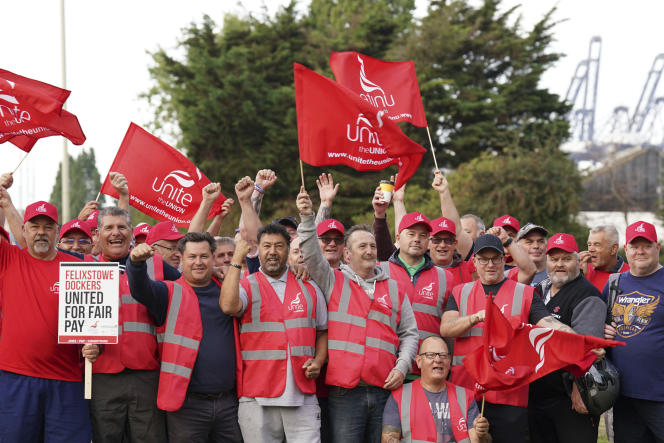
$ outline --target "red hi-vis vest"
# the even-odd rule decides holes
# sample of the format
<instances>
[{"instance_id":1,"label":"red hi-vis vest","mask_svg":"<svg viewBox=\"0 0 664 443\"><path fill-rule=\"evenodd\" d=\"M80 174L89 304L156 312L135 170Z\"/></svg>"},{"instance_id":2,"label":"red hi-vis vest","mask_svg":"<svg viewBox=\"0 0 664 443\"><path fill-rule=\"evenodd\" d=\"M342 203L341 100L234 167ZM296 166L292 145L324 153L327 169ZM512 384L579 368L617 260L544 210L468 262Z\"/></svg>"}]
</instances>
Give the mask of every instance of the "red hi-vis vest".
<instances>
[{"instance_id":1,"label":"red hi-vis vest","mask_svg":"<svg viewBox=\"0 0 664 443\"><path fill-rule=\"evenodd\" d=\"M446 269L452 272L455 278L455 284L467 283L473 281L472 275L474 271L473 267L469 261L461 261L457 266L451 267Z\"/></svg>"},{"instance_id":2,"label":"red hi-vis vest","mask_svg":"<svg viewBox=\"0 0 664 443\"><path fill-rule=\"evenodd\" d=\"M172 411L179 410L184 401L197 355L203 332L198 298L193 290L182 277L175 282L164 281L168 288L169 298L167 317L163 325L157 327L157 338L159 346L159 353L161 358L157 405L161 410Z\"/></svg>"},{"instance_id":3,"label":"red hi-vis vest","mask_svg":"<svg viewBox=\"0 0 664 443\"><path fill-rule=\"evenodd\" d=\"M527 324L534 288L506 278L493 300L506 318L515 318ZM472 327L461 336L456 338L450 378L451 382L470 389L475 386L475 381L468 373L463 364L463 360L468 353L483 345L482 337L484 326L482 322ZM459 310L459 317L471 315L485 308L486 295L479 279L473 283L468 283L454 287L453 294ZM528 406L528 385L519 388L503 391L488 391L485 395L486 402L524 407Z\"/></svg>"},{"instance_id":4,"label":"red hi-vis vest","mask_svg":"<svg viewBox=\"0 0 664 443\"><path fill-rule=\"evenodd\" d=\"M403 437L402 442L437 442L437 431L433 413L419 378L410 383L405 384L391 393L398 406L401 422L401 429ZM473 401L473 392L465 388L446 382L450 415L450 419L455 440L460 443L470 443L467 425L467 413Z\"/></svg>"},{"instance_id":5,"label":"red hi-vis vest","mask_svg":"<svg viewBox=\"0 0 664 443\"><path fill-rule=\"evenodd\" d=\"M335 283L328 302L328 351L329 359L326 384L349 388L355 387L361 380L371 385L382 387L390 371L395 367L398 347L400 343L396 331L401 319L401 306L404 299L405 289L394 280L388 279L376 282L372 301L366 293L356 282L348 278L340 270L335 270Z\"/></svg>"},{"instance_id":6,"label":"red hi-vis vest","mask_svg":"<svg viewBox=\"0 0 664 443\"><path fill-rule=\"evenodd\" d=\"M106 345L93 366L93 373L121 373L125 368L143 370L159 370L159 362L154 321L147 308L132 297L130 291L126 273L120 273L120 284L118 344L112 345ZM160 256L156 255L146 261L149 277L154 280L163 280L163 262ZM97 256L85 255L85 261L108 261L101 255Z\"/></svg>"},{"instance_id":7,"label":"red hi-vis vest","mask_svg":"<svg viewBox=\"0 0 664 443\"><path fill-rule=\"evenodd\" d=\"M315 325L317 297L314 287L309 283L296 279L292 272L287 272L287 280L283 304L266 278L261 272L257 272L239 282L248 295L248 304L240 322L239 342L241 353L241 365L238 365L238 396L275 398L283 394L286 385L287 365L286 361L289 349L292 372L298 388L305 394L314 394L316 390L315 380L306 378L302 365L315 355L316 332Z\"/></svg>"}]
</instances>

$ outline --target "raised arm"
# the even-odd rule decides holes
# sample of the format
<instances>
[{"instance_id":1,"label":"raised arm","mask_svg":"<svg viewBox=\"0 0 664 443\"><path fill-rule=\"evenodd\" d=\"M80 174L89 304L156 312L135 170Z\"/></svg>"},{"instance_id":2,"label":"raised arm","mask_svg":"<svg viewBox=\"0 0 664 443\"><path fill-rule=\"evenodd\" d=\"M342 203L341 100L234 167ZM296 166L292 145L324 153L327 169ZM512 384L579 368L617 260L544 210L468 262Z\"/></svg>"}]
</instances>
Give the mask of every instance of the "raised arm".
<instances>
[{"instance_id":1,"label":"raised arm","mask_svg":"<svg viewBox=\"0 0 664 443\"><path fill-rule=\"evenodd\" d=\"M372 205L374 209L374 219L373 228L377 249L377 259L380 261L388 260L389 258L396 249L390 233L386 217L386 211L389 204L383 201L383 192L377 186L372 201Z\"/></svg>"},{"instance_id":2,"label":"raised arm","mask_svg":"<svg viewBox=\"0 0 664 443\"><path fill-rule=\"evenodd\" d=\"M202 200L196 213L190 223L188 232L204 232L208 214L214 202L219 196L221 192L221 185L218 183L210 183L204 187L202 191Z\"/></svg>"},{"instance_id":3,"label":"raised arm","mask_svg":"<svg viewBox=\"0 0 664 443\"><path fill-rule=\"evenodd\" d=\"M518 282L529 285L537 271L536 265L534 263L527 253L519 246L518 246L516 241L511 241L509 236L505 230L501 227L492 227L486 232L498 237L503 245L507 242L510 242L505 248L507 253L509 253L512 257L513 261L518 268Z\"/></svg>"},{"instance_id":4,"label":"raised arm","mask_svg":"<svg viewBox=\"0 0 664 443\"><path fill-rule=\"evenodd\" d=\"M239 295L239 284L241 277L241 265L244 261L251 247L244 239L239 239L236 243L235 251L229 268L225 276L223 284L221 288L219 301L220 307L225 314L236 316L243 310L243 304Z\"/></svg>"},{"instance_id":5,"label":"raised arm","mask_svg":"<svg viewBox=\"0 0 664 443\"><path fill-rule=\"evenodd\" d=\"M21 216L15 207L7 190L13 183L13 177L11 173L0 175L0 207L6 218L11 232L20 248L25 248L27 245L23 233L23 221Z\"/></svg>"},{"instance_id":6,"label":"raised arm","mask_svg":"<svg viewBox=\"0 0 664 443\"><path fill-rule=\"evenodd\" d=\"M111 184L118 193L119 195L118 207L127 211L129 211L129 195L128 182L126 178L123 174L116 172L110 172L109 176Z\"/></svg>"},{"instance_id":7,"label":"raised arm","mask_svg":"<svg viewBox=\"0 0 664 443\"><path fill-rule=\"evenodd\" d=\"M459 214L453 200L449 189L449 185L446 179L440 171L436 171L434 177L432 184L433 189L439 194L442 216L446 217L454 222L456 227L456 238L458 242L457 249L462 257L466 257L472 246L473 242L471 237L462 228Z\"/></svg>"},{"instance_id":8,"label":"raised arm","mask_svg":"<svg viewBox=\"0 0 664 443\"><path fill-rule=\"evenodd\" d=\"M316 181L319 190L320 202L321 202L316 216L315 223L317 225L323 221L331 218L331 210L333 201L339 188L339 184L334 184L333 178L331 173L326 174L322 173Z\"/></svg>"},{"instance_id":9,"label":"raised arm","mask_svg":"<svg viewBox=\"0 0 664 443\"><path fill-rule=\"evenodd\" d=\"M235 201L231 198L227 198L222 205L221 212L214 217L207 230L212 236L218 236L223 222L226 217L231 211Z\"/></svg>"},{"instance_id":10,"label":"raised arm","mask_svg":"<svg viewBox=\"0 0 664 443\"><path fill-rule=\"evenodd\" d=\"M273 186L277 179L276 173L272 170L268 169L262 169L257 172L254 183L254 189L251 195L251 203L257 215L260 215L260 210L264 196L264 194L269 188Z\"/></svg>"},{"instance_id":11,"label":"raised arm","mask_svg":"<svg viewBox=\"0 0 664 443\"><path fill-rule=\"evenodd\" d=\"M241 226L241 237L251 244L257 244L257 233L261 226L261 222L258 214L252 205L251 198L254 189L254 183L247 175L236 183L235 190L242 213L241 217L243 222Z\"/></svg>"}]
</instances>

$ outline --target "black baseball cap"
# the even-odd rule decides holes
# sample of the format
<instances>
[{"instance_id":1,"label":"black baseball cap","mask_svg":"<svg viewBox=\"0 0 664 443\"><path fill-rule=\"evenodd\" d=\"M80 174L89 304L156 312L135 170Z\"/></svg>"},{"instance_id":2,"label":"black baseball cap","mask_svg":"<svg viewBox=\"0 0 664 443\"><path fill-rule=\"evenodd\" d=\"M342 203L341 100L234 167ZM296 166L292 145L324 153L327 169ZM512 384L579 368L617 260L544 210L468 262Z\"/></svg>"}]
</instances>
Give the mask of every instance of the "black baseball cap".
<instances>
[{"instance_id":1,"label":"black baseball cap","mask_svg":"<svg viewBox=\"0 0 664 443\"><path fill-rule=\"evenodd\" d=\"M481 251L485 249L493 249L500 253L501 255L505 254L503 246L499 238L496 236L489 234L485 234L480 236L475 240L473 253L476 254Z\"/></svg>"},{"instance_id":2,"label":"black baseball cap","mask_svg":"<svg viewBox=\"0 0 664 443\"><path fill-rule=\"evenodd\" d=\"M294 228L295 229L297 229L298 225L297 220L293 217L282 217L284 218L280 218L273 220L273 223L282 224L280 225L286 226L290 226Z\"/></svg>"}]
</instances>

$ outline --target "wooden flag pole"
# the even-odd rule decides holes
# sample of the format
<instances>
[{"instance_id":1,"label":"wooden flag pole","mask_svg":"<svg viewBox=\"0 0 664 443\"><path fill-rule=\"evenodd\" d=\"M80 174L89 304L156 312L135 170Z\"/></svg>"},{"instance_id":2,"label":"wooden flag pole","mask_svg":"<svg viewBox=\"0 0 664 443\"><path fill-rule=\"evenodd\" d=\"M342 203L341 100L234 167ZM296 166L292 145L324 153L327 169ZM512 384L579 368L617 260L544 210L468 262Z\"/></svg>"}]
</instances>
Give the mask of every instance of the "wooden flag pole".
<instances>
[{"instance_id":1,"label":"wooden flag pole","mask_svg":"<svg viewBox=\"0 0 664 443\"><path fill-rule=\"evenodd\" d=\"M95 200L96 201L98 202L99 199L101 194L101 189L98 193L98 194Z\"/></svg>"},{"instance_id":2,"label":"wooden flag pole","mask_svg":"<svg viewBox=\"0 0 664 443\"><path fill-rule=\"evenodd\" d=\"M480 417L483 417L483 414L485 402L485 395L484 393L482 397L482 401Z\"/></svg>"},{"instance_id":3,"label":"wooden flag pole","mask_svg":"<svg viewBox=\"0 0 664 443\"><path fill-rule=\"evenodd\" d=\"M92 393L92 364L89 359L85 358L85 364L84 387L84 398L90 400Z\"/></svg>"},{"instance_id":4,"label":"wooden flag pole","mask_svg":"<svg viewBox=\"0 0 664 443\"><path fill-rule=\"evenodd\" d=\"M430 131L428 125L426 127L428 138L430 143L430 147L432 152L434 163L436 170L440 169L438 167L434 149L432 142L432 137L431 139Z\"/></svg>"},{"instance_id":5,"label":"wooden flag pole","mask_svg":"<svg viewBox=\"0 0 664 443\"><path fill-rule=\"evenodd\" d=\"M306 189L305 186L303 170L303 165L301 159L299 159L300 171L301 173L302 187Z\"/></svg>"},{"instance_id":6,"label":"wooden flag pole","mask_svg":"<svg viewBox=\"0 0 664 443\"><path fill-rule=\"evenodd\" d=\"M14 174L23 162L28 155L29 155L30 151L28 151L25 155L20 161L12 173L13 174Z\"/></svg>"}]
</instances>

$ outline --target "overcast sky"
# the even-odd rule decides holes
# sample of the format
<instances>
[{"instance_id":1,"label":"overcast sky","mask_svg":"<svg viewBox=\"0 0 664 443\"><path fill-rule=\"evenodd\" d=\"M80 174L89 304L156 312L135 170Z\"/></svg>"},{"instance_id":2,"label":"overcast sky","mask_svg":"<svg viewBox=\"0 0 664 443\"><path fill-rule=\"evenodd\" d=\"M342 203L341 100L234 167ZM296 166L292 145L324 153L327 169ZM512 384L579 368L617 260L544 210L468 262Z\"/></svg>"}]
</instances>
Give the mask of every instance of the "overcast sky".
<instances>
[{"instance_id":1,"label":"overcast sky","mask_svg":"<svg viewBox=\"0 0 664 443\"><path fill-rule=\"evenodd\" d=\"M81 0L66 0L67 89L72 91L66 108L77 115L87 138L84 148L94 147L100 175L105 176L130 122L144 125L151 120L152 114L146 103L137 96L151 86L148 70L151 60L147 52L160 48L174 48L183 28L209 14L219 25L225 12L259 11L263 1L189 0L116 0L112 2ZM522 3L523 27L530 27L551 8L557 5L556 19L566 20L555 27L556 41L552 50L567 54L556 66L544 75L541 85L560 95L565 94L577 63L587 56L589 39L597 34L603 39L599 86L597 125L604 123L615 106L624 105L634 109L653 59L664 47L659 33L664 12L664 2L640 0L625 1L609 0L558 1L538 0L517 1L505 0L504 7ZM0 47L0 67L21 75L61 86L60 9L58 0L23 0L3 3L2 40ZM49 198L62 154L62 139L57 136L40 140L15 175L16 187L12 192L16 205L22 207L27 202ZM13 171L24 153L8 143L0 144L1 171ZM270 0L268 10L272 13L282 1ZM75 156L82 148L69 144L69 153ZM418 0L418 11L423 11L428 2Z\"/></svg>"}]
</instances>

